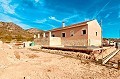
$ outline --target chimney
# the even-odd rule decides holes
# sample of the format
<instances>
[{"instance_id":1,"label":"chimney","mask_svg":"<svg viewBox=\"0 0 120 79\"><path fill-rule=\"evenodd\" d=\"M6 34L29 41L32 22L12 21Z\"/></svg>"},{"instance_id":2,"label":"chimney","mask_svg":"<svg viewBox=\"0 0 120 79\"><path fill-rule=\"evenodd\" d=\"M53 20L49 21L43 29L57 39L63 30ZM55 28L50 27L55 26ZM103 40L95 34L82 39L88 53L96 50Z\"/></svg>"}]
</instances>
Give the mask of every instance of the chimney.
<instances>
[{"instance_id":1,"label":"chimney","mask_svg":"<svg viewBox=\"0 0 120 79\"><path fill-rule=\"evenodd\" d=\"M65 27L65 22L62 22L62 27Z\"/></svg>"}]
</instances>

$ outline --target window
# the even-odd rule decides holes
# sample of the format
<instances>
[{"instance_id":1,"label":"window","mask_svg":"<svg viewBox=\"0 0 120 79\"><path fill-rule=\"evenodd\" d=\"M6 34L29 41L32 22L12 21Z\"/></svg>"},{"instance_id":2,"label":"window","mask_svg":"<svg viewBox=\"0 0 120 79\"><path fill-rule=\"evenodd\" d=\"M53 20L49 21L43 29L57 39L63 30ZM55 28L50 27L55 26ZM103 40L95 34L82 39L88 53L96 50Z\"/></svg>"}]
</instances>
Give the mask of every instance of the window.
<instances>
[{"instance_id":1,"label":"window","mask_svg":"<svg viewBox=\"0 0 120 79\"><path fill-rule=\"evenodd\" d=\"M96 35L97 37L97 33L96 31Z\"/></svg>"},{"instance_id":2,"label":"window","mask_svg":"<svg viewBox=\"0 0 120 79\"><path fill-rule=\"evenodd\" d=\"M53 37L55 37L54 33L52 36Z\"/></svg>"},{"instance_id":3,"label":"window","mask_svg":"<svg viewBox=\"0 0 120 79\"><path fill-rule=\"evenodd\" d=\"M83 35L86 34L86 30L82 30L82 33Z\"/></svg>"},{"instance_id":4,"label":"window","mask_svg":"<svg viewBox=\"0 0 120 79\"><path fill-rule=\"evenodd\" d=\"M66 34L64 33L62 33L62 37L66 37Z\"/></svg>"},{"instance_id":5,"label":"window","mask_svg":"<svg viewBox=\"0 0 120 79\"><path fill-rule=\"evenodd\" d=\"M70 36L74 36L74 31L72 29L70 32Z\"/></svg>"}]
</instances>

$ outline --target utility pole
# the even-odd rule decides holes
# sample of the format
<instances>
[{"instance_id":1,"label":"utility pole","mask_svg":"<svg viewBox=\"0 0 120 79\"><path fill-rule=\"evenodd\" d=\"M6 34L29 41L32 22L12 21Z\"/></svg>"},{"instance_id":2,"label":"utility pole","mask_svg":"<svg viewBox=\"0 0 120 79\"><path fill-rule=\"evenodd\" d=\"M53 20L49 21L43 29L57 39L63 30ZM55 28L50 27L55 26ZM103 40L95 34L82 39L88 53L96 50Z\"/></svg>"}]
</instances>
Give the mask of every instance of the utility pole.
<instances>
[{"instance_id":1,"label":"utility pole","mask_svg":"<svg viewBox=\"0 0 120 79\"><path fill-rule=\"evenodd\" d=\"M103 32L102 27L102 20L100 21L101 31L101 47L102 45L102 40L103 42L102 35L102 30Z\"/></svg>"}]
</instances>

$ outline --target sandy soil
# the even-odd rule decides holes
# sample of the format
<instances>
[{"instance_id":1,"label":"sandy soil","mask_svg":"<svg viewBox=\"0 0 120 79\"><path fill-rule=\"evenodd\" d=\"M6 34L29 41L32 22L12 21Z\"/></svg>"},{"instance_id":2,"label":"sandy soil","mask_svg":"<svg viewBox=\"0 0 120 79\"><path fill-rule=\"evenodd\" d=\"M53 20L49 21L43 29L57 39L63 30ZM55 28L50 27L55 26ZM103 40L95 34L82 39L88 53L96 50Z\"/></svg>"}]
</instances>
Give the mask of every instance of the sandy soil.
<instances>
[{"instance_id":1,"label":"sandy soil","mask_svg":"<svg viewBox=\"0 0 120 79\"><path fill-rule=\"evenodd\" d=\"M76 59L62 56L54 54L47 53L38 51L33 51L26 49L13 49L15 48L10 49L9 46L5 45L0 50L0 79L120 79L120 71L116 69L111 69L107 68L104 66L96 65L93 63L87 63L81 62L81 60Z\"/></svg>"}]
</instances>

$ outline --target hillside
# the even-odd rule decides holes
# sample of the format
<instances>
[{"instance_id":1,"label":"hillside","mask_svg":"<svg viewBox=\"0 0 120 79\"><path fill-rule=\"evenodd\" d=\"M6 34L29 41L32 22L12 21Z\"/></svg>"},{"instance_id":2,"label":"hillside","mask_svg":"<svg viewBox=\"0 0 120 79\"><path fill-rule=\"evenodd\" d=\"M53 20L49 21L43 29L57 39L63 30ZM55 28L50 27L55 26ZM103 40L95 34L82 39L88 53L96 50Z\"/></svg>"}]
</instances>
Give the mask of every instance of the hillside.
<instances>
[{"instance_id":1,"label":"hillside","mask_svg":"<svg viewBox=\"0 0 120 79\"><path fill-rule=\"evenodd\" d=\"M13 40L20 41L26 41L33 40L33 34L29 33L19 26L11 22L0 22L0 39L4 42L8 41L6 42L10 41L9 42Z\"/></svg>"},{"instance_id":2,"label":"hillside","mask_svg":"<svg viewBox=\"0 0 120 79\"><path fill-rule=\"evenodd\" d=\"M34 28L31 28L26 30L27 32L32 34L32 35L36 34L34 35L40 34L40 37L42 37L44 31L45 33L45 31Z\"/></svg>"},{"instance_id":3,"label":"hillside","mask_svg":"<svg viewBox=\"0 0 120 79\"><path fill-rule=\"evenodd\" d=\"M31 29L27 29L26 31L33 34L37 34L40 33L40 34L44 32L45 31L34 28L29 28Z\"/></svg>"}]
</instances>

